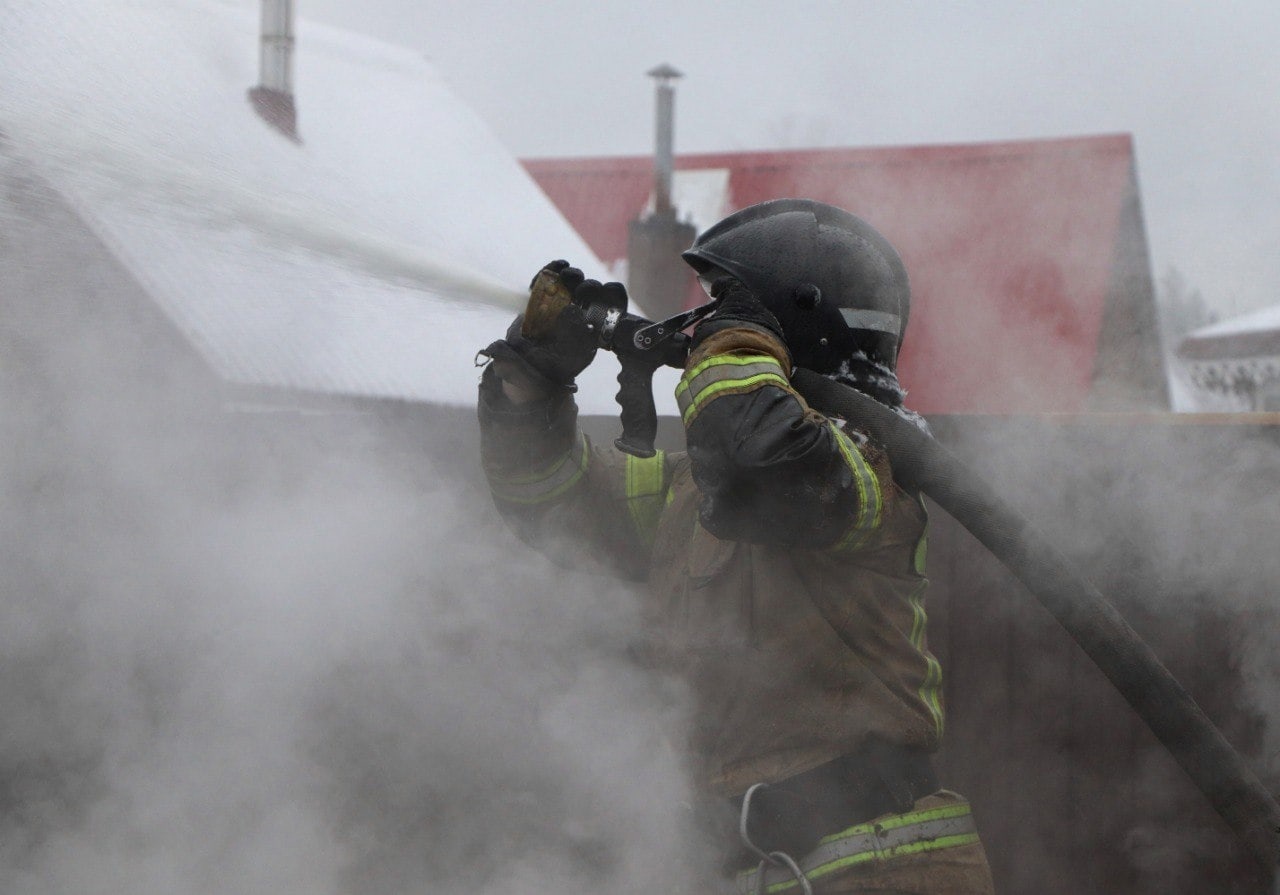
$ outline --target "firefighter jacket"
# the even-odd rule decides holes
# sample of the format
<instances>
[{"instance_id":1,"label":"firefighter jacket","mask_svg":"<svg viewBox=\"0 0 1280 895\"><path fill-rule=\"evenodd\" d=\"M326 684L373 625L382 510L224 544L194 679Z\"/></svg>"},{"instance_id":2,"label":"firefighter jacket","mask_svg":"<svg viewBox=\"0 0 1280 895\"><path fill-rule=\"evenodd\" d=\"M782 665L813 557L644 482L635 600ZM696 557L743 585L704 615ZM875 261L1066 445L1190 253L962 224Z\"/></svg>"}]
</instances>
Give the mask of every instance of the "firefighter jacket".
<instances>
[{"instance_id":1,"label":"firefighter jacket","mask_svg":"<svg viewBox=\"0 0 1280 895\"><path fill-rule=\"evenodd\" d=\"M756 782L776 782L854 751L872 736L909 747L937 749L943 726L940 667L926 645L925 513L921 500L895 485L886 455L860 433L809 408L789 384L790 356L776 337L748 328L732 328L705 339L690 358L676 393L686 431L687 451L640 459L592 442L577 429L575 405L567 392L544 402L517 406L507 402L492 368L485 371L480 390L482 460L496 504L516 533L560 562L618 573L647 583L644 612L648 626L647 655L688 682L696 701L691 748L705 790L732 797Z\"/></svg>"}]
</instances>

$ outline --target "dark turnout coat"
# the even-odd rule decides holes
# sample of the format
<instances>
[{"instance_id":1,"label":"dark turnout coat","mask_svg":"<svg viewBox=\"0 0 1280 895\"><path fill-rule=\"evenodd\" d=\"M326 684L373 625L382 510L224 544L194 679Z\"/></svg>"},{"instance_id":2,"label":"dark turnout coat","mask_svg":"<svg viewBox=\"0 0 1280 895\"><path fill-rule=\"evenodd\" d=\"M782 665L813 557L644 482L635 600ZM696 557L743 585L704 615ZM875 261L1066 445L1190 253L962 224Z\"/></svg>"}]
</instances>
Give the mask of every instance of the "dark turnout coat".
<instances>
[{"instance_id":1,"label":"dark turnout coat","mask_svg":"<svg viewBox=\"0 0 1280 895\"><path fill-rule=\"evenodd\" d=\"M870 737L932 752L942 734L941 671L927 647L924 574L926 515L920 499L895 486L887 457L855 429L811 410L788 383L790 361L785 347L771 336L745 327L716 332L692 354L677 393L686 430L687 451L640 459L590 442L576 427L576 408L568 392L530 405L511 405L491 369L481 381L479 410L483 463L497 506L521 537L567 563L607 567L619 574L647 582L645 610L653 659L687 679L696 697L696 721L690 745L707 792L735 796L755 782L776 782L853 752Z\"/></svg>"}]
</instances>

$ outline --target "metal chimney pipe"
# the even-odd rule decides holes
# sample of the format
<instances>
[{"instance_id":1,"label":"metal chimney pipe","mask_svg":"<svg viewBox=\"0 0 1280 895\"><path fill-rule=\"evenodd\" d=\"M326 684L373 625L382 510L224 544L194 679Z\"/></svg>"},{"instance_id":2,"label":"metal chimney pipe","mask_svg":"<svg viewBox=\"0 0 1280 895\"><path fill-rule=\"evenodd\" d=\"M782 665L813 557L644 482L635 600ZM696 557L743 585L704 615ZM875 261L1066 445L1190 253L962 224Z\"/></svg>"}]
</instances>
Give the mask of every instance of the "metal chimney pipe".
<instances>
[{"instance_id":1,"label":"metal chimney pipe","mask_svg":"<svg viewBox=\"0 0 1280 895\"><path fill-rule=\"evenodd\" d=\"M294 45L293 0L263 0L261 10L260 87L292 95L293 89L292 54Z\"/></svg>"},{"instance_id":2,"label":"metal chimney pipe","mask_svg":"<svg viewBox=\"0 0 1280 895\"><path fill-rule=\"evenodd\" d=\"M674 141L674 81L683 75L674 68L665 63L647 72L656 82L656 143L654 157L654 209L651 215L641 208L639 217L629 223L627 288L639 307L657 318L665 318L685 308L693 287L693 272L681 259L681 255L694 241L696 233L692 223L678 221L673 201Z\"/></svg>"},{"instance_id":3,"label":"metal chimney pipe","mask_svg":"<svg viewBox=\"0 0 1280 895\"><path fill-rule=\"evenodd\" d=\"M672 193L674 158L674 81L684 75L673 67L664 63L646 73L656 81L654 176L655 216L674 217Z\"/></svg>"},{"instance_id":4,"label":"metal chimney pipe","mask_svg":"<svg viewBox=\"0 0 1280 895\"><path fill-rule=\"evenodd\" d=\"M295 40L294 29L293 0L262 0L261 9L260 54L260 84L248 91L251 103L262 118L292 140L298 141L296 108L293 90L293 72L292 59Z\"/></svg>"}]
</instances>

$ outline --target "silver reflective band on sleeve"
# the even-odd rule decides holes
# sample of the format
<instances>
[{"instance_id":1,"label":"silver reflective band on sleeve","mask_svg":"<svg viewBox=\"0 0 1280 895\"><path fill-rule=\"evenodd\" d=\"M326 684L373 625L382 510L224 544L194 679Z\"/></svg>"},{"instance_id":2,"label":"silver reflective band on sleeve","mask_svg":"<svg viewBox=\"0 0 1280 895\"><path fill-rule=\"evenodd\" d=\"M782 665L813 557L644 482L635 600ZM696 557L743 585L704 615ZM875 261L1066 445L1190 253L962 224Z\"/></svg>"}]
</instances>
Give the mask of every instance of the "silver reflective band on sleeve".
<instances>
[{"instance_id":1,"label":"silver reflective band on sleeve","mask_svg":"<svg viewBox=\"0 0 1280 895\"><path fill-rule=\"evenodd\" d=\"M969 804L962 803L886 817L877 821L858 825L822 840L814 850L798 861L799 867L808 879L815 881L852 865L972 844L979 841ZM769 893L787 892L797 887L797 880L784 868L770 868L765 871L764 890ZM750 870L737 875L738 890L747 895L756 891L758 870Z\"/></svg>"},{"instance_id":2,"label":"silver reflective band on sleeve","mask_svg":"<svg viewBox=\"0 0 1280 895\"><path fill-rule=\"evenodd\" d=\"M901 316L887 312L846 308L840 308L839 311L849 328L878 331L898 335L901 330Z\"/></svg>"},{"instance_id":3,"label":"silver reflective band on sleeve","mask_svg":"<svg viewBox=\"0 0 1280 895\"><path fill-rule=\"evenodd\" d=\"M782 367L776 359L767 355L744 355L724 354L709 357L684 374L675 394L684 424L688 426L706 403L722 395L748 392L767 384L788 388L789 384Z\"/></svg>"},{"instance_id":4,"label":"silver reflective band on sleeve","mask_svg":"<svg viewBox=\"0 0 1280 895\"><path fill-rule=\"evenodd\" d=\"M490 487L494 495L500 499L511 503L528 504L537 504L555 499L570 489L585 475L589 457L589 451L585 436L580 433L573 449L548 467L530 474L512 477L489 476Z\"/></svg>"}]
</instances>

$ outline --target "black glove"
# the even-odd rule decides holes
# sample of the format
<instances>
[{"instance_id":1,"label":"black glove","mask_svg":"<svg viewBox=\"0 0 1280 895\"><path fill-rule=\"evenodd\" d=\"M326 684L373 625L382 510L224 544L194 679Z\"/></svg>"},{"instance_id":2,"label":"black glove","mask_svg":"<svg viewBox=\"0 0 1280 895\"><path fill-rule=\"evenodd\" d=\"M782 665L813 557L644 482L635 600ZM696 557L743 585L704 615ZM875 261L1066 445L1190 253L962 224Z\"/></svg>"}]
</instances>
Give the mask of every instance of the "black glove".
<instances>
[{"instance_id":1,"label":"black glove","mask_svg":"<svg viewBox=\"0 0 1280 895\"><path fill-rule=\"evenodd\" d=\"M693 334L692 349L696 349L699 344L711 335L729 328L740 327L759 329L772 334L785 344L782 328L777 319L751 291L733 276L723 276L714 281L711 288L711 297L721 300L715 312L698 325Z\"/></svg>"},{"instance_id":2,"label":"black glove","mask_svg":"<svg viewBox=\"0 0 1280 895\"><path fill-rule=\"evenodd\" d=\"M575 390L574 379L593 360L598 347L597 334L587 326L582 310L571 303L562 309L541 338L528 338L522 332L525 314L518 315L509 327L505 339L493 342L479 353L494 360L495 373L503 380L548 393L558 390ZM583 283L583 272L563 261L553 261L543 269L555 272L570 294Z\"/></svg>"},{"instance_id":3,"label":"black glove","mask_svg":"<svg viewBox=\"0 0 1280 895\"><path fill-rule=\"evenodd\" d=\"M530 281L530 290L534 287L538 277L544 270L555 272L570 294L583 282L584 276L581 270L571 266L568 261L560 259L547 263Z\"/></svg>"}]
</instances>

